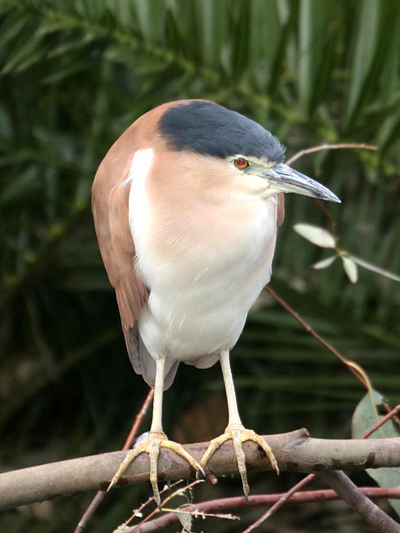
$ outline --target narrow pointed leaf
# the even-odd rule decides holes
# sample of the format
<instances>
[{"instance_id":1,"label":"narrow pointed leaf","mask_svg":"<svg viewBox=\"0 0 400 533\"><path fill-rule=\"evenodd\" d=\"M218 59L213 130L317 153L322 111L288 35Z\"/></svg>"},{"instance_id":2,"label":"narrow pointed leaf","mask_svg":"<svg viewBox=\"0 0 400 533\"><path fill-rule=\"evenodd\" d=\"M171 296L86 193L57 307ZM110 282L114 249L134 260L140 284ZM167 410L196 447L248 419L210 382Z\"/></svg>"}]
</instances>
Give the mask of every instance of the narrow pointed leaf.
<instances>
[{"instance_id":1,"label":"narrow pointed leaf","mask_svg":"<svg viewBox=\"0 0 400 533\"><path fill-rule=\"evenodd\" d=\"M298 82L300 99L301 105L307 107L312 90L313 80L312 74L313 60L313 56L312 52L313 48L312 44L313 38L313 14L313 5L311 0L303 0L300 2L299 25L299 70L298 68L299 84Z\"/></svg>"},{"instance_id":2,"label":"narrow pointed leaf","mask_svg":"<svg viewBox=\"0 0 400 533\"><path fill-rule=\"evenodd\" d=\"M349 257L345 256L346 257L342 257L343 265L345 271L348 277L352 283L356 283L358 279L358 268L356 263Z\"/></svg>"},{"instance_id":3,"label":"narrow pointed leaf","mask_svg":"<svg viewBox=\"0 0 400 533\"><path fill-rule=\"evenodd\" d=\"M378 0L363 0L361 3L361 11L358 19L359 29L354 33L355 39L355 49L351 77L351 81L348 92L347 113L348 121L354 114L358 103L361 97L362 91L365 90L365 82L367 75L372 63L377 40L379 35L379 4ZM368 35L367 40L364 35Z\"/></svg>"},{"instance_id":4,"label":"narrow pointed leaf","mask_svg":"<svg viewBox=\"0 0 400 533\"><path fill-rule=\"evenodd\" d=\"M316 263L312 265L312 268L317 269L323 269L328 267L334 262L337 257L336 254L335 256L331 256Z\"/></svg>"},{"instance_id":5,"label":"narrow pointed leaf","mask_svg":"<svg viewBox=\"0 0 400 533\"><path fill-rule=\"evenodd\" d=\"M324 229L313 225L305 224L302 223L294 225L294 230L300 235L309 241L318 246L325 248L335 248L336 244L335 238L331 233Z\"/></svg>"}]
</instances>

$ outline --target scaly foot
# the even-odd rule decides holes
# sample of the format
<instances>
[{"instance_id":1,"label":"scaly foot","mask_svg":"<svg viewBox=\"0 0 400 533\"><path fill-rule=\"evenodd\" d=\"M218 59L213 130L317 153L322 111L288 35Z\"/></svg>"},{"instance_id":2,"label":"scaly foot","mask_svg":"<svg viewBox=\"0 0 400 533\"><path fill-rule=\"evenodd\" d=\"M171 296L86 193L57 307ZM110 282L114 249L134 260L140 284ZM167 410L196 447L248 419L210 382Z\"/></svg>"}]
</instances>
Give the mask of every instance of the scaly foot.
<instances>
[{"instance_id":1,"label":"scaly foot","mask_svg":"<svg viewBox=\"0 0 400 533\"><path fill-rule=\"evenodd\" d=\"M243 490L246 500L248 499L249 490L249 486L247 478L247 472L245 464L245 455L243 450L242 443L249 440L258 444L265 452L270 462L273 469L279 474L279 469L276 460L270 447L261 436L257 435L253 430L249 430L240 425L233 425L226 428L225 433L214 439L210 442L209 446L200 461L200 466L204 469L209 460L221 445L228 440L232 440L233 446L237 460L238 467L242 482Z\"/></svg>"},{"instance_id":2,"label":"scaly foot","mask_svg":"<svg viewBox=\"0 0 400 533\"><path fill-rule=\"evenodd\" d=\"M169 448L182 457L191 465L194 470L201 472L204 476L204 471L201 465L183 448L181 444L168 440L167 436L162 432L152 433L150 432L137 442L135 446L127 455L112 479L107 491L109 491L118 481L129 466L134 460L138 456L142 453L146 453L149 455L150 467L150 480L157 505L160 509L161 501L157 483L157 464L159 453L161 447Z\"/></svg>"}]
</instances>

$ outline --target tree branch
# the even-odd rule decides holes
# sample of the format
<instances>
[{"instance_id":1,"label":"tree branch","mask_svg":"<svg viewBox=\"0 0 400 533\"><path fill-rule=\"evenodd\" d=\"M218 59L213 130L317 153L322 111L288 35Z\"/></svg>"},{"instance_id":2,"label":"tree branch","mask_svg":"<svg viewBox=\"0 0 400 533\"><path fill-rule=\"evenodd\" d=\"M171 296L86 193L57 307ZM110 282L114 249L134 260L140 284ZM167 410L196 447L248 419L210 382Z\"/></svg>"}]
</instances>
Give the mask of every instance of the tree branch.
<instances>
[{"instance_id":1,"label":"tree branch","mask_svg":"<svg viewBox=\"0 0 400 533\"><path fill-rule=\"evenodd\" d=\"M366 468L393 467L400 467L400 438L359 440L328 440L311 438L305 428L289 433L264 437L270 446L277 460L281 471L302 472L317 472L327 470L362 470ZM0 474L0 510L50 499L59 496L65 496L93 490L105 490L127 452L121 451L80 458L33 467L6 473ZM194 473L186 462L172 451L161 449L158 466L159 481L169 481L192 478ZM224 443L209 462L210 470L217 476L237 473L237 464L231 443ZM148 457L143 453L134 462L119 481L119 486L143 483L148 481ZM272 470L265 454L261 453L256 444L249 442L244 444L246 455L246 463L249 471L266 471ZM183 446L198 461L206 449L209 443L197 443Z\"/></svg>"},{"instance_id":2,"label":"tree branch","mask_svg":"<svg viewBox=\"0 0 400 533\"><path fill-rule=\"evenodd\" d=\"M270 293L273 298L294 318L300 323L302 327L316 339L320 344L326 348L343 363L346 367L367 390L371 389L368 376L367 376L365 371L358 371L357 368L360 365L356 365L353 361L349 360L344 356L332 345L314 330L300 315L297 311L296 311L284 300L268 285L264 289Z\"/></svg>"},{"instance_id":3,"label":"tree branch","mask_svg":"<svg viewBox=\"0 0 400 533\"><path fill-rule=\"evenodd\" d=\"M359 488L342 472L330 472L326 471L318 473L318 477L326 483L356 512L368 523L377 528L377 530L383 533L400 533L400 524L396 522L361 492Z\"/></svg>"}]
</instances>

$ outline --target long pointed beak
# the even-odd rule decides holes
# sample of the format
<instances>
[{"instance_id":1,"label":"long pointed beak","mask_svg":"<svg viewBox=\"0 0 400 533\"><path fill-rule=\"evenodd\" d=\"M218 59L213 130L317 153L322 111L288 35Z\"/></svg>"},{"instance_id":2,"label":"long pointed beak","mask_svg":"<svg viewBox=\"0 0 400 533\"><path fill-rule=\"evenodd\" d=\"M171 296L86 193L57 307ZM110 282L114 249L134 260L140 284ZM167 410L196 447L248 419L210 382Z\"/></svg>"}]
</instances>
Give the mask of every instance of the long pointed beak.
<instances>
[{"instance_id":1,"label":"long pointed beak","mask_svg":"<svg viewBox=\"0 0 400 533\"><path fill-rule=\"evenodd\" d=\"M271 187L283 192L290 193L295 193L334 202L341 203L341 200L333 193L328 189L316 181L284 164L279 164L272 168L264 171L262 176L270 183Z\"/></svg>"}]
</instances>

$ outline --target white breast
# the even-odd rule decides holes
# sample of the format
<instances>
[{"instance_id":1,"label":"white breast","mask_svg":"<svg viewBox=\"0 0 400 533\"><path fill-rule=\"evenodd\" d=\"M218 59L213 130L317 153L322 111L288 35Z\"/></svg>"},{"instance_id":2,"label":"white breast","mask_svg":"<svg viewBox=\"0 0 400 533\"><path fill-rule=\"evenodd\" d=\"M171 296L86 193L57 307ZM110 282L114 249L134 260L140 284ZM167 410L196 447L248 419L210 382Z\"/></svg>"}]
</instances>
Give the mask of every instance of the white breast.
<instances>
[{"instance_id":1,"label":"white breast","mask_svg":"<svg viewBox=\"0 0 400 533\"><path fill-rule=\"evenodd\" d=\"M140 273L151 292L147 305L143 308L139 320L139 330L144 343L154 359L163 356L185 361L213 353L223 348L233 348L243 328L249 309L270 279L277 229L277 203L275 197L264 199L251 197L250 204L245 206L246 199L240 196L230 198L226 206L198 205L194 201L190 210L184 210L177 215L182 223L178 224L170 217L155 216L156 203L149 199L147 184L150 153L138 159L144 172L137 172L132 182L129 204L130 225L136 248Z\"/></svg>"}]
</instances>

